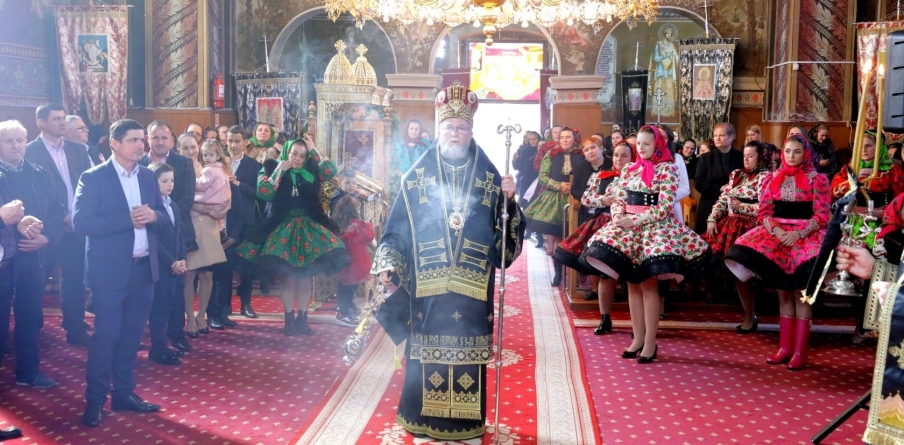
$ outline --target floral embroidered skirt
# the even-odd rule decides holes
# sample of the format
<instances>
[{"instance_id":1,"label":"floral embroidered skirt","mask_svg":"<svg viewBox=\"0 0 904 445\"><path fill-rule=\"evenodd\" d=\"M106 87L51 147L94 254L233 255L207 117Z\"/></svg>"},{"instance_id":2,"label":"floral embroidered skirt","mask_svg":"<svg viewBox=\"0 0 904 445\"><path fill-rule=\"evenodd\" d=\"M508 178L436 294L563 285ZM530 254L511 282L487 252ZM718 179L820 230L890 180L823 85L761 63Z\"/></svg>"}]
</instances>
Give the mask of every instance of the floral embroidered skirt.
<instances>
[{"instance_id":1,"label":"floral embroidered skirt","mask_svg":"<svg viewBox=\"0 0 904 445\"><path fill-rule=\"evenodd\" d=\"M570 195L566 195L554 190L547 188L538 196L533 201L524 211L524 214L527 219L527 228L536 232L557 237L561 237L563 233L563 208L568 203L568 199Z\"/></svg>"},{"instance_id":2,"label":"floral embroidered skirt","mask_svg":"<svg viewBox=\"0 0 904 445\"><path fill-rule=\"evenodd\" d=\"M707 241L714 256L718 259L723 259L737 239L756 227L758 223L754 217L738 214L725 216L717 221L717 232L715 236L711 238L706 232L702 235L705 241Z\"/></svg>"},{"instance_id":3,"label":"floral embroidered skirt","mask_svg":"<svg viewBox=\"0 0 904 445\"><path fill-rule=\"evenodd\" d=\"M582 224L557 247L553 255L553 259L583 275L606 276L601 271L596 269L585 262L581 261L581 254L594 234L611 221L611 213L601 213L588 219Z\"/></svg>"},{"instance_id":4,"label":"floral embroidered skirt","mask_svg":"<svg viewBox=\"0 0 904 445\"><path fill-rule=\"evenodd\" d=\"M651 278L662 280L675 279L691 279L699 276L712 265L712 258L707 243L687 226L679 222L670 213L667 219L625 229L612 224L606 225L593 236L581 255L581 260L615 279L623 278L633 283L641 283Z\"/></svg>"},{"instance_id":5,"label":"floral embroidered skirt","mask_svg":"<svg viewBox=\"0 0 904 445\"><path fill-rule=\"evenodd\" d=\"M800 240L792 246L785 246L763 226L758 226L737 239L725 256L725 263L728 268L740 281L745 282L754 276L769 280L771 287L782 290L799 290L805 287L819 252L822 240L825 236L825 229L816 230ZM801 230L809 224L809 220L791 220L775 219L780 227L787 231Z\"/></svg>"},{"instance_id":6,"label":"floral embroidered skirt","mask_svg":"<svg viewBox=\"0 0 904 445\"><path fill-rule=\"evenodd\" d=\"M289 215L271 232L264 245L258 245L246 240L239 245L236 252L239 258L257 263L258 270L270 271L287 275L294 279L300 279L324 273L332 275L344 269L351 262L342 241L325 227L307 216L301 215Z\"/></svg>"}]
</instances>

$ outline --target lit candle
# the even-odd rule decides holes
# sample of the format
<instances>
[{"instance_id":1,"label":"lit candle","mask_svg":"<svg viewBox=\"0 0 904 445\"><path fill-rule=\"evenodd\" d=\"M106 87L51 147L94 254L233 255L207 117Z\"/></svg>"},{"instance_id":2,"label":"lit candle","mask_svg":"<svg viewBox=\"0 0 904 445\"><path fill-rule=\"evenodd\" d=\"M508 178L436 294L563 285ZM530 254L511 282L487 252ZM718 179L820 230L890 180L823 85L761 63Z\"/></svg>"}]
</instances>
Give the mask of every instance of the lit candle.
<instances>
[{"instance_id":1,"label":"lit candle","mask_svg":"<svg viewBox=\"0 0 904 445\"><path fill-rule=\"evenodd\" d=\"M855 178L859 173L860 162L862 154L862 139L866 117L866 100L869 94L872 71L871 70L871 60L867 60L863 66L863 72L865 80L864 85L859 104L857 121L855 129L855 134L854 145L852 149L853 155L850 166Z\"/></svg>"}]
</instances>

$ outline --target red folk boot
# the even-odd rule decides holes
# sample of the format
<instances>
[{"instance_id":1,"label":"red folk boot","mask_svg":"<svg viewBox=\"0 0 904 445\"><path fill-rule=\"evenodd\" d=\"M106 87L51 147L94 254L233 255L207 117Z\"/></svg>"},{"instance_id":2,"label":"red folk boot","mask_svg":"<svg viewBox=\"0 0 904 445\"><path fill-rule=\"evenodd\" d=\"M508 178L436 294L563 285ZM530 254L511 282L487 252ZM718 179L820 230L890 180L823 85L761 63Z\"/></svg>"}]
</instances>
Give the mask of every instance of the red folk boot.
<instances>
[{"instance_id":1,"label":"red folk boot","mask_svg":"<svg viewBox=\"0 0 904 445\"><path fill-rule=\"evenodd\" d=\"M795 342L795 325L796 317L781 316L779 325L780 329L780 348L775 355L768 357L765 361L769 364L782 364L788 361L792 356L794 352L793 349Z\"/></svg>"},{"instance_id":2,"label":"red folk boot","mask_svg":"<svg viewBox=\"0 0 904 445\"><path fill-rule=\"evenodd\" d=\"M796 322L795 329L794 352L792 357L789 362L788 367L789 370L799 370L805 368L805 361L811 327L811 319L806 319L798 318Z\"/></svg>"}]
</instances>

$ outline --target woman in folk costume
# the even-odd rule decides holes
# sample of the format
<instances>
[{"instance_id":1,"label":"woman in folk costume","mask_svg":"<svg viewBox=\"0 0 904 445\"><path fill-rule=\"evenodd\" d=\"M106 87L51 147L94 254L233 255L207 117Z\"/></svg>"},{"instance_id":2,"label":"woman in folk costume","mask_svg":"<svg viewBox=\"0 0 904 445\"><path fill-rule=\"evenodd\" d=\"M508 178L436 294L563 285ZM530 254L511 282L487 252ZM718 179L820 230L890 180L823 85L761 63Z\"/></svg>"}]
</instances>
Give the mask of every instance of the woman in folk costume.
<instances>
[{"instance_id":1,"label":"woman in folk costume","mask_svg":"<svg viewBox=\"0 0 904 445\"><path fill-rule=\"evenodd\" d=\"M887 205L898 195L904 192L904 171L894 163L884 143L884 137L877 138L876 132L872 130L864 134L858 181L864 181L878 164L879 172L875 178L864 183L863 187L874 202L875 208L878 212ZM850 167L846 165L831 179L831 191L833 200L838 199L846 195L850 189L848 178L851 173ZM859 191L856 196L859 207L866 207L865 197Z\"/></svg>"},{"instance_id":2,"label":"woman in folk costume","mask_svg":"<svg viewBox=\"0 0 904 445\"><path fill-rule=\"evenodd\" d=\"M277 145L278 131L275 126L261 122L257 122L254 127L253 135L249 140L250 142L246 150L252 158L262 163L268 159L278 159L280 153Z\"/></svg>"},{"instance_id":3,"label":"woman in folk costume","mask_svg":"<svg viewBox=\"0 0 904 445\"><path fill-rule=\"evenodd\" d=\"M563 209L569 198L571 190L571 177L573 173L573 166L584 158L580 148L580 135L578 131L567 127L562 129L559 135L559 146L546 153L541 164L538 181L545 189L524 211L528 228L533 231L544 235L548 255L552 255L556 247L561 241L563 230ZM551 286L558 286L561 282L562 267L556 260L555 265L555 275Z\"/></svg>"},{"instance_id":4,"label":"woman in folk costume","mask_svg":"<svg viewBox=\"0 0 904 445\"><path fill-rule=\"evenodd\" d=\"M307 320L307 309L313 289L312 277L322 273L332 274L344 269L351 261L340 238L336 226L325 214L319 198L320 184L334 177L337 169L331 160L321 158L309 136L287 142L280 154L280 163L268 159L258 176L258 198L268 202L266 216L251 232L247 238L236 250L240 258L259 263L260 270L274 271L282 277L281 297L285 312L284 335L291 336L296 334L313 335ZM296 299L298 300L298 316L293 312Z\"/></svg>"},{"instance_id":5,"label":"woman in folk costume","mask_svg":"<svg viewBox=\"0 0 904 445\"><path fill-rule=\"evenodd\" d=\"M612 323L610 316L617 282L603 274L598 270L580 261L581 254L593 235L611 221L610 207L615 200L615 193L620 173L633 159L633 151L627 143L621 142L614 148L612 157L613 169L603 169L602 144L593 139L589 139L582 144L585 157L595 169L586 186L581 199L582 208L587 208L585 219L572 235L566 238L556 250L553 259L581 274L593 277L591 282L597 284L591 287L597 291L601 316L600 324L594 331L594 335L601 335L611 331Z\"/></svg>"},{"instance_id":6,"label":"woman in folk costume","mask_svg":"<svg viewBox=\"0 0 904 445\"><path fill-rule=\"evenodd\" d=\"M787 363L790 370L802 369L805 365L805 358L811 325L812 305L801 301L801 291L805 286L816 260L830 216L830 199L827 178L815 170L813 149L805 136L795 134L786 139L782 152L782 167L771 174L760 198L757 217L760 225L737 239L725 257L725 264L742 283L755 276L769 280L778 292L780 307L780 348L776 354L765 359L770 365Z\"/></svg>"},{"instance_id":7,"label":"woman in folk costume","mask_svg":"<svg viewBox=\"0 0 904 445\"><path fill-rule=\"evenodd\" d=\"M768 168L767 146L758 140L745 143L743 152L744 168L733 171L729 177L729 182L725 185L707 220L707 230L704 236L716 258L722 260L736 239L753 229L757 226L757 216L759 205L759 199L771 175ZM744 311L744 319L742 324L736 327L738 333L743 334L756 332L758 325L754 312L754 291L747 283L737 280L737 288Z\"/></svg>"},{"instance_id":8,"label":"woman in folk costume","mask_svg":"<svg viewBox=\"0 0 904 445\"><path fill-rule=\"evenodd\" d=\"M634 338L629 348L622 353L623 358L637 358L640 364L651 363L657 356L656 332L658 328L660 305L658 281L672 279L682 280L704 269L711 261L707 243L688 227L676 219L672 213L678 186L678 172L661 130L651 126L643 126L638 133L636 143L637 161L622 171L615 201L611 207L612 221L595 234L582 254L581 259L614 279L625 278L629 281L629 305Z\"/></svg>"}]
</instances>

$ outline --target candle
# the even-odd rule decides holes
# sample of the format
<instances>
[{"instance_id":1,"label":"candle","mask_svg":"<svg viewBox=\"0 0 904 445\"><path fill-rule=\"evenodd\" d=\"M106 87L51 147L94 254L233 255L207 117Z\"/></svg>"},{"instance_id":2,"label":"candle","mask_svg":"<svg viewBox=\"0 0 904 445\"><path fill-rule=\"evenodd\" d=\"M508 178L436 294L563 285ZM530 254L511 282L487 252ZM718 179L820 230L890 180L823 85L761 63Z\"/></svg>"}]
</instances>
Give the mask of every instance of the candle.
<instances>
[{"instance_id":1,"label":"candle","mask_svg":"<svg viewBox=\"0 0 904 445\"><path fill-rule=\"evenodd\" d=\"M858 111L858 116L855 131L854 146L852 147L853 155L851 162L850 167L855 177L859 174L862 151L862 135L863 135L866 116L866 100L869 92L869 88L871 80L871 60L867 60L864 64L863 69L865 80L863 91L861 95Z\"/></svg>"},{"instance_id":2,"label":"candle","mask_svg":"<svg viewBox=\"0 0 904 445\"><path fill-rule=\"evenodd\" d=\"M879 153L879 146L883 141L883 134L882 129L883 123L884 101L884 59L885 53L883 52L879 54L879 62L877 76L877 85L876 92L878 100L878 106L876 141L877 157L874 163L874 167L873 171L870 175L864 182L869 181L876 178L879 172L879 161L878 157Z\"/></svg>"}]
</instances>

